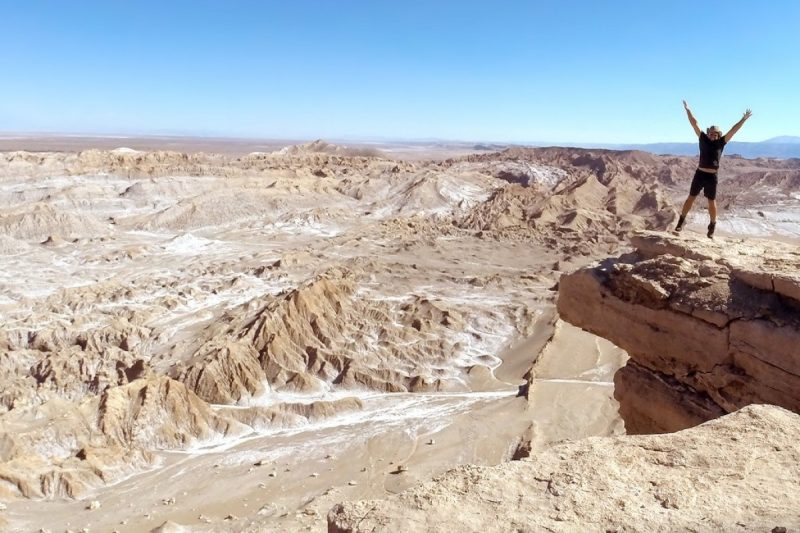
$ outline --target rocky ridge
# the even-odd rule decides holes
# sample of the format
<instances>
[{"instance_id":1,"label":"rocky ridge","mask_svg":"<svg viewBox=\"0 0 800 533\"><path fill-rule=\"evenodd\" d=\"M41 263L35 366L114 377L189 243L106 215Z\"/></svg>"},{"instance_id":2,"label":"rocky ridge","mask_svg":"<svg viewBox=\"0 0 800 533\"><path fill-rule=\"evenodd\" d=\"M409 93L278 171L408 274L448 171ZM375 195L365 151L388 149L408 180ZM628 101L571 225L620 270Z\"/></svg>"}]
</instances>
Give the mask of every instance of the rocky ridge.
<instances>
[{"instance_id":1,"label":"rocky ridge","mask_svg":"<svg viewBox=\"0 0 800 533\"><path fill-rule=\"evenodd\" d=\"M337 269L326 273L296 289L292 289L261 305L255 300L229 311L220 321L199 335L204 341L194 354L171 369L172 375L189 386L205 400L213 403L230 404L262 392L264 382L273 390L304 392L316 391L328 384L347 388L360 387L387 392L450 390L462 388L457 378L469 368L453 368L450 372L434 371L432 367L445 364L449 354L463 350L449 338L466 326L459 313L423 298L414 298L396 310L372 300L355 298L356 278L352 272Z\"/></svg>"}]
</instances>

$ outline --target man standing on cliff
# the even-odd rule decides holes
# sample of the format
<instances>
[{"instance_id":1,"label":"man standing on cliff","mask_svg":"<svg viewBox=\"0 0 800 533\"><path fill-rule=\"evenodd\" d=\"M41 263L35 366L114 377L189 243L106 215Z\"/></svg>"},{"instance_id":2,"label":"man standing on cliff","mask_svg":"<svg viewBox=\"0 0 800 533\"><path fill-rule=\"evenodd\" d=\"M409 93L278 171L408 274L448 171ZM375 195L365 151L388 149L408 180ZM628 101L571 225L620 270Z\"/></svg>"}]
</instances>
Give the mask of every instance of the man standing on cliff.
<instances>
[{"instance_id":1,"label":"man standing on cliff","mask_svg":"<svg viewBox=\"0 0 800 533\"><path fill-rule=\"evenodd\" d=\"M700 191L704 191L704 195L708 200L708 207L710 219L707 236L713 238L716 222L716 206L715 202L717 185L719 164L724 147L752 114L748 108L740 120L723 136L717 126L710 126L706 132L702 132L685 99L683 103L689 121L699 138L699 146L700 154L698 167L691 184L689 195L683 205L682 211L675 229L679 233L682 229L687 215Z\"/></svg>"}]
</instances>

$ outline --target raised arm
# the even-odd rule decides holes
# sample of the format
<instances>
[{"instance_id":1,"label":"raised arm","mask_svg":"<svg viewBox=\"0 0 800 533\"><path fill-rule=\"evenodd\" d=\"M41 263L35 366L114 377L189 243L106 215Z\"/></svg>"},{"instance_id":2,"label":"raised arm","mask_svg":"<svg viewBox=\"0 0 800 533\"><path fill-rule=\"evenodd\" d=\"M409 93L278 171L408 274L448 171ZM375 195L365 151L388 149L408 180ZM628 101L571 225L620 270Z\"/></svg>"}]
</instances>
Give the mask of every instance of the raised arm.
<instances>
[{"instance_id":1,"label":"raised arm","mask_svg":"<svg viewBox=\"0 0 800 533\"><path fill-rule=\"evenodd\" d=\"M687 114L689 122L692 126L698 137L701 135L701 131L697 123L697 121L693 115L686 101L683 99L683 104Z\"/></svg>"},{"instance_id":2,"label":"raised arm","mask_svg":"<svg viewBox=\"0 0 800 533\"><path fill-rule=\"evenodd\" d=\"M752 114L751 110L747 109L740 120L724 135L725 143L730 142L731 138L735 135L744 124L747 119L749 119Z\"/></svg>"}]
</instances>

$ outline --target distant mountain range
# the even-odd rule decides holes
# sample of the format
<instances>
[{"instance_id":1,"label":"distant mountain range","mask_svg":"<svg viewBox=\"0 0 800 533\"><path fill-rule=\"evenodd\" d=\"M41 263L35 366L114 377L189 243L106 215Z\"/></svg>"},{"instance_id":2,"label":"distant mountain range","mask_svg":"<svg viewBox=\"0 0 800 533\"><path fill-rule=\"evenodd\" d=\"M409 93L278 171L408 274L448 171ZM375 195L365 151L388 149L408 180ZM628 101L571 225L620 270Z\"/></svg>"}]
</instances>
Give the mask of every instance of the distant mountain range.
<instances>
[{"instance_id":1,"label":"distant mountain range","mask_svg":"<svg viewBox=\"0 0 800 533\"><path fill-rule=\"evenodd\" d=\"M762 157L773 158L800 158L800 136L779 136L760 142L739 142L733 141L725 147L725 156L738 155L749 159ZM573 146L585 148L600 148L616 150L639 150L660 155L698 155L698 143L693 143L661 143L639 144L577 144ZM477 149L490 149L498 145L476 145Z\"/></svg>"},{"instance_id":2,"label":"distant mountain range","mask_svg":"<svg viewBox=\"0 0 800 533\"><path fill-rule=\"evenodd\" d=\"M800 136L778 136L767 140L763 141L763 143L784 144L796 144L800 143Z\"/></svg>"},{"instance_id":3,"label":"distant mountain range","mask_svg":"<svg viewBox=\"0 0 800 533\"><path fill-rule=\"evenodd\" d=\"M300 140L215 138L210 137L128 136L91 136L60 134L16 133L0 131L0 151L19 150L48 151L82 150L89 148L112 149L122 145L141 150L171 149L176 150L237 152L272 151L288 146L307 142ZM638 150L660 155L694 156L698 154L698 142L631 144L584 143L552 143L540 142L532 143L470 142L462 140L427 139L401 140L349 140L334 141L358 147L392 151L399 148L432 149L478 151L499 151L515 146L550 146L609 149L614 150ZM790 136L782 135L759 142L731 142L725 149L725 156L738 155L750 159L762 157L783 159L800 158L800 136Z\"/></svg>"},{"instance_id":4,"label":"distant mountain range","mask_svg":"<svg viewBox=\"0 0 800 533\"><path fill-rule=\"evenodd\" d=\"M749 159L761 157L774 158L800 158L800 137L793 137L783 136L760 142L739 142L733 141L726 146L724 155L739 155ZM633 149L645 151L657 154L684 155L695 155L699 153L697 143L655 143L636 145L614 146L613 149Z\"/></svg>"}]
</instances>

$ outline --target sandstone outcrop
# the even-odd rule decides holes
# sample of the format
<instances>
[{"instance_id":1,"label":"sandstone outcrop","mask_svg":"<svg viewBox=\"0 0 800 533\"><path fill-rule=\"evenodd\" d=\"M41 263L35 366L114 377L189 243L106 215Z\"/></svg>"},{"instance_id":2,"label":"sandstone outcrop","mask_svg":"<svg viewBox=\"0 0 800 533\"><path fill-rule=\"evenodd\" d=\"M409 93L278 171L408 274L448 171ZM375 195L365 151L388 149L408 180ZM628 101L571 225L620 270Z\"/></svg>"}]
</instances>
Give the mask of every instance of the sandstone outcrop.
<instances>
[{"instance_id":1,"label":"sandstone outcrop","mask_svg":"<svg viewBox=\"0 0 800 533\"><path fill-rule=\"evenodd\" d=\"M206 340L190 358L174 367L170 372L206 401L221 404L235 403L264 391L264 384L276 391L317 391L326 386L396 392L419 391L463 388L461 381L473 363L454 364L451 373L437 372L434 367L447 361L453 352L462 348L453 339L464 327L464 321L458 312L423 298L414 298L395 309L377 301L356 296L356 276L349 270L333 269L304 284L265 301L255 300L232 310L201 334Z\"/></svg>"},{"instance_id":2,"label":"sandstone outcrop","mask_svg":"<svg viewBox=\"0 0 800 533\"><path fill-rule=\"evenodd\" d=\"M74 239L84 237L106 235L111 233L111 227L89 214L75 214L47 204L42 203L24 209L10 210L0 210L0 232L8 238L39 241L66 239Z\"/></svg>"},{"instance_id":3,"label":"sandstone outcrop","mask_svg":"<svg viewBox=\"0 0 800 533\"><path fill-rule=\"evenodd\" d=\"M264 391L264 384L267 378L258 361L258 354L252 346L239 342L220 342L212 340L202 346L187 367L176 368L177 378L207 402L218 404L232 404L252 395L257 395Z\"/></svg>"},{"instance_id":4,"label":"sandstone outcrop","mask_svg":"<svg viewBox=\"0 0 800 533\"><path fill-rule=\"evenodd\" d=\"M208 440L216 436L241 433L247 430L244 426L218 415L204 402L182 384L165 376L148 380L140 379L126 385L110 389L99 398L97 428L109 439L122 445L145 447L160 449L185 448L194 442ZM166 422L164 412L168 413Z\"/></svg>"},{"instance_id":5,"label":"sandstone outcrop","mask_svg":"<svg viewBox=\"0 0 800 533\"><path fill-rule=\"evenodd\" d=\"M558 310L562 318L597 335L607 338L630 353L631 360L615 375L616 394L628 433L670 432L689 427L753 403L771 403L800 413L800 275L800 254L795 247L771 241L695 238L643 232L632 239L636 252L561 277L559 284Z\"/></svg>"},{"instance_id":6,"label":"sandstone outcrop","mask_svg":"<svg viewBox=\"0 0 800 533\"><path fill-rule=\"evenodd\" d=\"M351 157L384 157L385 155L380 150L373 148L353 148L329 143L323 140L319 139L309 143L298 145L291 145L274 152L275 155L284 156L296 156L314 154L327 154Z\"/></svg>"},{"instance_id":7,"label":"sandstone outcrop","mask_svg":"<svg viewBox=\"0 0 800 533\"><path fill-rule=\"evenodd\" d=\"M3 430L0 434L0 481L4 482L3 493L28 497L78 497L94 486L115 481L153 463L155 449L186 449L197 443L228 435L235 436L251 429L234 419L218 414L181 383L164 376L133 380L127 384L108 388L100 395L80 404L54 398L34 407L12 409L4 418ZM28 420L39 420L37 424L29 425Z\"/></svg>"},{"instance_id":8,"label":"sandstone outcrop","mask_svg":"<svg viewBox=\"0 0 800 533\"><path fill-rule=\"evenodd\" d=\"M665 192L656 159L646 154L628 154L624 157L588 151L568 157L560 150L512 150L490 156L475 156L483 164L509 163L515 160L517 165L535 162L548 179L529 179L526 187L514 184L495 191L489 199L477 206L459 220L459 226L483 231L502 238L531 238L553 248L585 256L604 251L611 251L625 235L636 229L664 229L675 216L671 201ZM623 165L627 158L637 162L637 166ZM521 179L510 178L512 182L525 182ZM545 173L551 168L561 171ZM644 167L648 162L655 168Z\"/></svg>"},{"instance_id":9,"label":"sandstone outcrop","mask_svg":"<svg viewBox=\"0 0 800 533\"><path fill-rule=\"evenodd\" d=\"M258 406L241 409L230 409L225 411L228 416L256 429L270 429L295 426L307 422L313 422L351 411L357 411L363 409L363 404L358 398L350 397L334 401L319 401L308 403L283 403L275 406L265 407Z\"/></svg>"},{"instance_id":10,"label":"sandstone outcrop","mask_svg":"<svg viewBox=\"0 0 800 533\"><path fill-rule=\"evenodd\" d=\"M800 416L775 406L752 405L722 418L674 434L590 438L556 445L536 456L491 467L462 466L438 478L384 500L346 502L335 505L328 514L329 533L381 531L440 532L575 531L771 531L800 528L800 517L794 504L800 496Z\"/></svg>"}]
</instances>

